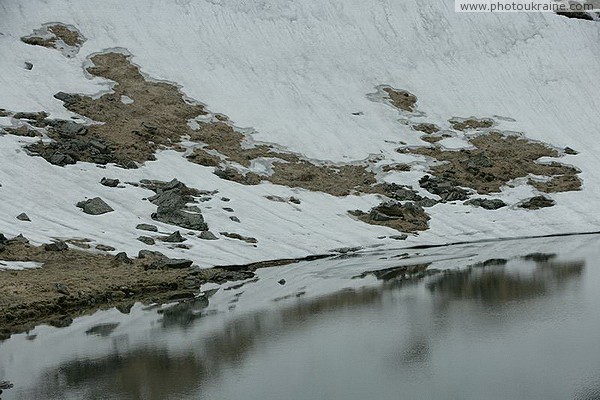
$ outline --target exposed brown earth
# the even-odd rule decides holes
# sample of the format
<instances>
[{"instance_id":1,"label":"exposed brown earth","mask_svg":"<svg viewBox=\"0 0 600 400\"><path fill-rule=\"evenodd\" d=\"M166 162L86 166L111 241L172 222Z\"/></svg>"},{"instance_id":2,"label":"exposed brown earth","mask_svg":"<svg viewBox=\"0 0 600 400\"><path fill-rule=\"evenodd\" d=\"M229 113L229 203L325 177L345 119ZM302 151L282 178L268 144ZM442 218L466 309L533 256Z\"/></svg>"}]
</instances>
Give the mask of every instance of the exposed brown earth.
<instances>
[{"instance_id":1,"label":"exposed brown earth","mask_svg":"<svg viewBox=\"0 0 600 400\"><path fill-rule=\"evenodd\" d=\"M112 307L127 311L136 302L148 303L173 301L193 297L198 294L201 283L209 282L221 283L232 280L249 279L261 264L251 265L247 267L229 267L206 269L190 267L192 261L167 259L159 253L146 251L140 253L140 257L129 259L122 253L116 256L104 253L93 253L70 248L64 249L60 241L57 245L33 246L23 240L5 240L0 253L0 261L31 261L44 264L42 268L0 272L0 339L13 333L27 330L43 323L59 326L69 325L73 317ZM295 262L289 260L283 263Z\"/></svg>"},{"instance_id":2,"label":"exposed brown earth","mask_svg":"<svg viewBox=\"0 0 600 400\"><path fill-rule=\"evenodd\" d=\"M418 124L411 125L414 130L422 132L428 134L432 134L437 132L441 130L440 129L437 125L429 123L422 123Z\"/></svg>"},{"instance_id":3,"label":"exposed brown earth","mask_svg":"<svg viewBox=\"0 0 600 400\"><path fill-rule=\"evenodd\" d=\"M481 129L489 128L493 126L493 120L489 119L484 119L486 118L480 119L475 118L461 119L456 118L454 119L450 119L449 121L453 129L461 131Z\"/></svg>"},{"instance_id":4,"label":"exposed brown earth","mask_svg":"<svg viewBox=\"0 0 600 400\"><path fill-rule=\"evenodd\" d=\"M387 94L390 101L393 106L401 110L410 112L413 111L417 101L417 97L411 93L405 90L393 89L389 87L382 88Z\"/></svg>"},{"instance_id":5,"label":"exposed brown earth","mask_svg":"<svg viewBox=\"0 0 600 400\"><path fill-rule=\"evenodd\" d=\"M75 29L60 23L55 24L42 26L42 28L38 29L32 34L21 38L23 42L28 44L50 48L61 49L60 40L65 45L75 49L79 49L85 40L81 34Z\"/></svg>"},{"instance_id":6,"label":"exposed brown earth","mask_svg":"<svg viewBox=\"0 0 600 400\"><path fill-rule=\"evenodd\" d=\"M497 132L492 132L487 134L476 136L470 139L470 143L475 146L476 150L462 149L457 151L443 150L438 147L426 147L410 149L410 153L424 155L446 163L429 168L432 174L450 181L455 185L471 188L482 194L486 194L500 191L502 186L514 179L534 175L554 178L549 183L535 184L540 188L546 187L551 191L578 190L581 182L575 175L579 172L573 167L554 162L545 164L536 161L542 157L559 157L559 152L544 144L527 140L516 136L507 136Z\"/></svg>"}]
</instances>

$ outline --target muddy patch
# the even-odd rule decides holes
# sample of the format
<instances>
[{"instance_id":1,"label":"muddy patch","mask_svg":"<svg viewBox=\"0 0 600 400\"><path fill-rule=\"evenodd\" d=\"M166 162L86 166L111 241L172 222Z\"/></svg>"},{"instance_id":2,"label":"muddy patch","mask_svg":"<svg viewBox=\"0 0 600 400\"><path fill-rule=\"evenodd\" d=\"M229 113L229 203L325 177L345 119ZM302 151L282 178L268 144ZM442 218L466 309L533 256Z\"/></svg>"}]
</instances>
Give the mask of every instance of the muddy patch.
<instances>
[{"instance_id":1,"label":"muddy patch","mask_svg":"<svg viewBox=\"0 0 600 400\"><path fill-rule=\"evenodd\" d=\"M74 26L58 23L51 23L49 24L44 24L41 28L37 29L30 35L22 37L21 40L26 44L56 49L60 51L64 55L70 58L75 56L79 51L86 39Z\"/></svg>"}]
</instances>

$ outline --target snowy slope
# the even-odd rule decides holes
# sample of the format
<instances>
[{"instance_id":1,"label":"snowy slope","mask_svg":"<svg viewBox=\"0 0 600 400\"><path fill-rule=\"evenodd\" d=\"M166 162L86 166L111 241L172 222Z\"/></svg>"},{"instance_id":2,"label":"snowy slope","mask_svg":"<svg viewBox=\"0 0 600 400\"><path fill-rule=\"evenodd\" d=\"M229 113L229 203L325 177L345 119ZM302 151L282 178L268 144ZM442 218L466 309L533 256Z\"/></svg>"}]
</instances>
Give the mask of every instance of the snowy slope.
<instances>
[{"instance_id":1,"label":"snowy slope","mask_svg":"<svg viewBox=\"0 0 600 400\"><path fill-rule=\"evenodd\" d=\"M16 111L48 111L54 119L72 116L53 95L58 92L95 94L108 90L110 82L85 75L82 68L91 54L118 47L127 49L146 76L179 84L186 95L206 105L209 110L226 114L237 127L253 129L253 139L274 143L313 159L339 161L363 160L375 153L389 161L407 162L406 156L395 152L399 141L417 145L420 141L399 119L407 118L390 106L368 99L378 85L387 84L410 91L418 97L417 107L425 116L409 116L413 122L433 122L444 128L451 117L493 117L499 129L523 132L528 138L578 150L581 154L561 160L582 169L583 191L552 194L558 205L533 212L513 207L491 212L458 204L439 204L430 209L430 229L403 242L377 238L398 232L352 220L344 210L370 208L379 202L373 195L341 198L263 183L252 187L221 180L208 168L186 162L179 153L165 150L139 170L101 169L85 162L62 168L25 154L20 148L28 139L0 136L0 232L11 235L21 233L38 243L53 237L84 237L133 253L145 246L136 240L135 224L149 221L155 207L142 199L153 193L133 186L114 191L98 184L102 176L118 177L123 181L176 178L195 188L218 191L229 198L242 224L231 222L218 204L203 206L203 213L212 231L234 231L258 239L257 248L236 240L194 241L190 250L160 248L164 253L192 258L204 266L322 253L336 247L380 244L400 246L600 230L600 217L595 211L600 201L600 148L596 118L600 100L595 83L600 75L599 23L569 19L552 14L454 14L452 1L264 1L68 1L6 0L0 3L0 108ZM77 56L68 59L56 50L27 45L19 40L49 21L74 25L87 39ZM78 200L100 195L118 212L89 217L73 206ZM529 185L504 190L500 197L513 204L535 194ZM303 201L298 207L267 201L265 195L296 196ZM406 175L413 185L423 173L423 167ZM14 220L24 210L32 219L31 224ZM22 67L25 61L35 64L31 72ZM0 118L0 125L11 125L10 118ZM160 226L167 233L172 227Z\"/></svg>"}]
</instances>

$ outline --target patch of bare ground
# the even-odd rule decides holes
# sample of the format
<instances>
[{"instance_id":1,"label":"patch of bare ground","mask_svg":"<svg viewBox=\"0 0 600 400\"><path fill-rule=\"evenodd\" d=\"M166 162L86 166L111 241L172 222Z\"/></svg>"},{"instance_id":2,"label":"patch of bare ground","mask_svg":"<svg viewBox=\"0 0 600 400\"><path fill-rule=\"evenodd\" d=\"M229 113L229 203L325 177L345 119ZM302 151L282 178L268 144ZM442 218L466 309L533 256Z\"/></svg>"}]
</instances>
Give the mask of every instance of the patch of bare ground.
<instances>
[{"instance_id":1,"label":"patch of bare ground","mask_svg":"<svg viewBox=\"0 0 600 400\"><path fill-rule=\"evenodd\" d=\"M34 33L30 35L22 37L20 40L27 44L61 50L66 56L71 57L77 53L85 40L83 36L76 28L60 23L54 24L46 24L34 31Z\"/></svg>"},{"instance_id":2,"label":"patch of bare ground","mask_svg":"<svg viewBox=\"0 0 600 400\"><path fill-rule=\"evenodd\" d=\"M559 157L559 152L544 144L532 141L516 136L506 136L497 131L473 137L469 141L477 149L443 150L438 147L414 148L409 153L427 156L443 163L431 167L430 172L437 177L449 182L453 185L471 188L481 194L486 194L500 191L501 187L514 179L533 175L551 178L548 182L540 183L535 183L536 187L550 191L578 190L582 183L577 176L578 170L573 167L555 162L547 163L541 163L536 161L542 157ZM430 192L432 188L426 187Z\"/></svg>"},{"instance_id":3,"label":"patch of bare ground","mask_svg":"<svg viewBox=\"0 0 600 400\"><path fill-rule=\"evenodd\" d=\"M494 121L490 119L484 118L480 119L472 117L470 118L454 118L449 120L450 123L453 129L461 131L481 129L491 128L494 124Z\"/></svg>"},{"instance_id":4,"label":"patch of bare ground","mask_svg":"<svg viewBox=\"0 0 600 400\"><path fill-rule=\"evenodd\" d=\"M160 303L195 297L198 293L200 285L206 282L222 283L226 281L252 278L255 267L198 269L188 260L169 259L157 252L142 251L138 258L128 258L123 252L115 256L104 253L95 253L69 248L62 241L55 245L33 246L23 240L7 240L0 234L0 261L31 261L43 264L42 268L0 272L0 339L13 333L28 330L42 323L58 326L69 325L73 317L112 307L127 311L135 302L150 303Z\"/></svg>"},{"instance_id":5,"label":"patch of bare ground","mask_svg":"<svg viewBox=\"0 0 600 400\"><path fill-rule=\"evenodd\" d=\"M417 124L411 125L414 130L422 132L428 134L432 134L437 132L441 130L440 129L437 125L430 123L421 123Z\"/></svg>"},{"instance_id":6,"label":"patch of bare ground","mask_svg":"<svg viewBox=\"0 0 600 400\"><path fill-rule=\"evenodd\" d=\"M384 87L383 90L387 95L390 102L394 107L404 111L410 112L414 111L417 101L417 97L411 93L405 90L398 89L394 89L390 87Z\"/></svg>"}]
</instances>

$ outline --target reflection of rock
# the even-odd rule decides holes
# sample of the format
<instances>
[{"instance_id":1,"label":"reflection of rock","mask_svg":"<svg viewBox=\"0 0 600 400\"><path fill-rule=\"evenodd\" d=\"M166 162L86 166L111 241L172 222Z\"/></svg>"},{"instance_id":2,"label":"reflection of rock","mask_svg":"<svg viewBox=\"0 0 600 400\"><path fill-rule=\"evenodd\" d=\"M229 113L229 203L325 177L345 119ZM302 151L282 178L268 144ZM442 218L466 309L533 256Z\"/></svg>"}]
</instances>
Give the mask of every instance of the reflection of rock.
<instances>
[{"instance_id":1,"label":"reflection of rock","mask_svg":"<svg viewBox=\"0 0 600 400\"><path fill-rule=\"evenodd\" d=\"M482 263L463 270L445 270L442 275L427 285L428 289L439 296L450 300L465 299L473 299L488 302L501 302L511 300L532 298L546 293L554 287L560 286L564 281L580 276L584 266L584 262L536 262L536 267L531 275L522 275L508 272L501 266L503 262L489 268L477 268L483 266L487 263Z\"/></svg>"},{"instance_id":2,"label":"reflection of rock","mask_svg":"<svg viewBox=\"0 0 600 400\"><path fill-rule=\"evenodd\" d=\"M85 333L87 335L94 335L98 336L105 337L109 336L116 328L119 324L120 323L102 323L104 324L99 324L92 327L86 330Z\"/></svg>"}]
</instances>

